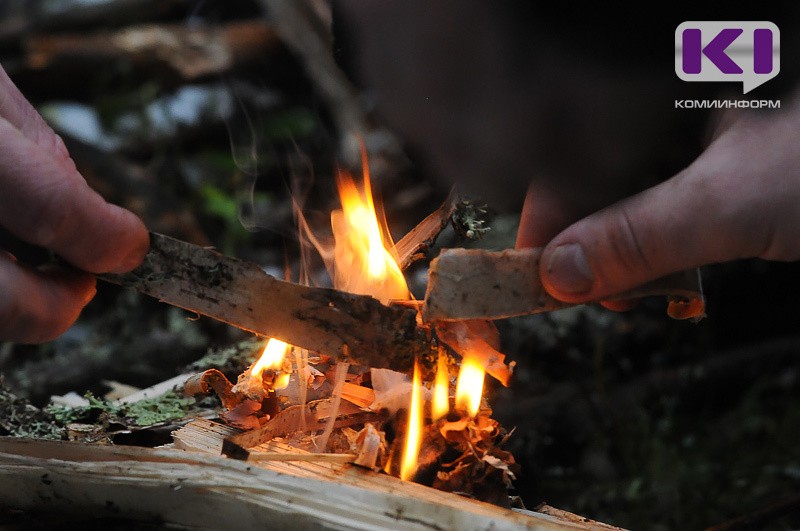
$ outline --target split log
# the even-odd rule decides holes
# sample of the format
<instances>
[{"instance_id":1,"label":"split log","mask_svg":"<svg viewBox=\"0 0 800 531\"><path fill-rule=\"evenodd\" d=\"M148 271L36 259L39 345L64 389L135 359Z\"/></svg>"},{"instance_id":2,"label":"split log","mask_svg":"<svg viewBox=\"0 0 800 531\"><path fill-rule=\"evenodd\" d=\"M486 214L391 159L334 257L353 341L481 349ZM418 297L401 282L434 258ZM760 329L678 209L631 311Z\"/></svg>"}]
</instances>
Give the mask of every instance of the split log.
<instances>
[{"instance_id":1,"label":"split log","mask_svg":"<svg viewBox=\"0 0 800 531\"><path fill-rule=\"evenodd\" d=\"M267 274L256 264L228 257L214 251L151 232L151 248L140 267L125 275L103 275L98 278L135 289L173 305L214 318L260 335L277 338L290 344L359 364L375 367L388 367L402 371L410 371L416 355L426 353L430 348L428 337L417 325L415 310L385 306L372 297L351 294L331 289L309 287L279 280Z\"/></svg>"},{"instance_id":2,"label":"split log","mask_svg":"<svg viewBox=\"0 0 800 531\"><path fill-rule=\"evenodd\" d=\"M138 65L162 65L177 73L182 79L191 81L212 74L217 74L231 69L236 65L260 58L277 48L280 42L275 31L269 26L257 20L232 23L217 27L193 27L182 25L148 25L123 29L112 33L103 33L92 35L73 34L31 36L27 40L27 63L30 68L42 69L56 63L93 63L97 61L127 59Z\"/></svg>"},{"instance_id":3,"label":"split log","mask_svg":"<svg viewBox=\"0 0 800 531\"><path fill-rule=\"evenodd\" d=\"M592 529L579 523L563 522L552 516L523 514L435 490L347 464L288 462L246 463L205 454L168 449L91 445L62 442L1 438L0 443L0 500L5 508L133 518L199 528L281 529L298 528L395 530L402 529L532 529L544 531Z\"/></svg>"},{"instance_id":4,"label":"split log","mask_svg":"<svg viewBox=\"0 0 800 531\"><path fill-rule=\"evenodd\" d=\"M544 289L539 274L539 263L542 252L541 248L495 251L456 249L444 249L437 258L432 261L425 301L422 311L425 321L480 319L497 319L561 309L574 305L553 298ZM607 298L611 300L629 299L657 295L666 295L669 299L668 314L675 319L698 318L704 317L704 301L697 269L678 273L661 278L629 291Z\"/></svg>"}]
</instances>

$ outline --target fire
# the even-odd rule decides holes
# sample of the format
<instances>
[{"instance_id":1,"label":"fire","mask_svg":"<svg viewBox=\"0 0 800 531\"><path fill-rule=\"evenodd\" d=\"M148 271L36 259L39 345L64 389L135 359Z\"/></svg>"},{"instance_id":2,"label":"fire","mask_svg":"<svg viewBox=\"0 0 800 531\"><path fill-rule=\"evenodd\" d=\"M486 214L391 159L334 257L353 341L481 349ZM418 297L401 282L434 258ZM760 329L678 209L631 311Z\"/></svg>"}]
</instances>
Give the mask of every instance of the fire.
<instances>
[{"instance_id":1,"label":"fire","mask_svg":"<svg viewBox=\"0 0 800 531\"><path fill-rule=\"evenodd\" d=\"M340 290L374 297L385 304L393 300L408 300L410 295L406 281L393 252L394 247L384 220L375 207L369 176L366 155L362 155L363 183L356 184L352 176L345 172L338 172L337 181L342 209L331 212L331 225L334 241L333 252L325 248L311 232L301 217L301 240L304 234L324 258L333 279L333 286ZM405 438L400 462L400 478L410 481L416 473L424 426L424 398L420 368L415 361ZM468 356L463 359L456 389L456 409L473 417L477 414L482 397L484 370L480 363ZM439 355L432 393L431 415L434 422L449 413L450 380L447 355L443 353ZM261 356L248 371L248 381L261 385L260 377L265 370L279 370L285 365L284 358L292 347L285 342L272 338L266 345ZM289 373L276 374L271 386L274 390L289 385Z\"/></svg>"},{"instance_id":2,"label":"fire","mask_svg":"<svg viewBox=\"0 0 800 531\"><path fill-rule=\"evenodd\" d=\"M415 363L413 378L411 398L408 414L408 420L406 434L405 444L401 462L400 475L401 479L406 480L410 480L413 476L417 467L417 460L420 449L422 436L423 417L422 412L422 389L420 372L417 364Z\"/></svg>"},{"instance_id":3,"label":"fire","mask_svg":"<svg viewBox=\"0 0 800 531\"><path fill-rule=\"evenodd\" d=\"M334 286L338 289L352 293L370 295L384 303L394 299L409 299L408 288L403 274L390 250L394 247L385 224L381 224L375 209L366 161L364 161L364 174L363 189L359 190L351 176L344 172L340 172L337 180L342 208L331 213L331 224L335 242L333 263L334 279Z\"/></svg>"},{"instance_id":4,"label":"fire","mask_svg":"<svg viewBox=\"0 0 800 531\"><path fill-rule=\"evenodd\" d=\"M449 376L447 364L447 356L440 352L437 362L437 367L433 391L431 414L433 422L446 415L449 411Z\"/></svg>"},{"instance_id":5,"label":"fire","mask_svg":"<svg viewBox=\"0 0 800 531\"><path fill-rule=\"evenodd\" d=\"M484 381L485 371L478 361L467 356L462 359L456 390L455 403L456 409L468 413L470 417L475 417L479 410L482 394Z\"/></svg>"},{"instance_id":6,"label":"fire","mask_svg":"<svg viewBox=\"0 0 800 531\"><path fill-rule=\"evenodd\" d=\"M281 368L285 354L289 351L290 345L277 339L271 338L266 345L259 359L253 365L250 370L251 376L256 377L260 376L263 371L269 369L277 369Z\"/></svg>"}]
</instances>

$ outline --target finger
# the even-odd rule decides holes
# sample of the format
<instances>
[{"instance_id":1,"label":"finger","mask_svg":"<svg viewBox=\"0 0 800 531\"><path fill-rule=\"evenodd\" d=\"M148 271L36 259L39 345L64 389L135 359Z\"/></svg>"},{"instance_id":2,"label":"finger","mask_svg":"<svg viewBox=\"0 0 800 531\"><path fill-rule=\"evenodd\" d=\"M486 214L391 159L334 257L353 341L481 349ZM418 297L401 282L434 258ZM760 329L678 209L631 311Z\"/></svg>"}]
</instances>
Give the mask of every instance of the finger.
<instances>
[{"instance_id":1,"label":"finger","mask_svg":"<svg viewBox=\"0 0 800 531\"><path fill-rule=\"evenodd\" d=\"M614 311L621 312L628 311L635 307L638 303L639 299L625 299L623 300L613 300L601 301L600 304L607 309Z\"/></svg>"},{"instance_id":2,"label":"finger","mask_svg":"<svg viewBox=\"0 0 800 531\"><path fill-rule=\"evenodd\" d=\"M77 318L81 310L95 294L95 280L92 275L61 271L48 273L27 268L0 254L0 340L28 343L40 343L52 340L62 334Z\"/></svg>"},{"instance_id":3,"label":"finger","mask_svg":"<svg viewBox=\"0 0 800 531\"><path fill-rule=\"evenodd\" d=\"M567 202L561 198L553 191L538 181L533 181L528 188L520 220L516 243L516 248L543 247L554 237L565 228L578 219L577 215L571 210Z\"/></svg>"},{"instance_id":4,"label":"finger","mask_svg":"<svg viewBox=\"0 0 800 531\"><path fill-rule=\"evenodd\" d=\"M20 131L27 138L38 145L45 151L65 160L71 160L62 139L57 135L36 110L21 93L2 67L0 67L0 116L6 119Z\"/></svg>"},{"instance_id":5,"label":"finger","mask_svg":"<svg viewBox=\"0 0 800 531\"><path fill-rule=\"evenodd\" d=\"M0 224L17 237L52 250L77 267L95 273L128 271L140 263L149 245L149 238L143 223L133 214L117 206L109 204L89 186L73 166L62 159L55 158L24 136L9 122L0 117L0 144L4 152L0 160Z\"/></svg>"},{"instance_id":6,"label":"finger","mask_svg":"<svg viewBox=\"0 0 800 531\"><path fill-rule=\"evenodd\" d=\"M557 298L570 302L582 302L604 298L670 273L707 264L747 257L790 259L799 250L795 240L780 235L795 233L800 227L796 191L800 186L793 170L800 162L797 150L788 145L797 135L781 126L767 129L750 124L722 136L693 164L679 175L653 188L609 207L577 222L556 237L543 251L541 275L546 289Z\"/></svg>"}]
</instances>

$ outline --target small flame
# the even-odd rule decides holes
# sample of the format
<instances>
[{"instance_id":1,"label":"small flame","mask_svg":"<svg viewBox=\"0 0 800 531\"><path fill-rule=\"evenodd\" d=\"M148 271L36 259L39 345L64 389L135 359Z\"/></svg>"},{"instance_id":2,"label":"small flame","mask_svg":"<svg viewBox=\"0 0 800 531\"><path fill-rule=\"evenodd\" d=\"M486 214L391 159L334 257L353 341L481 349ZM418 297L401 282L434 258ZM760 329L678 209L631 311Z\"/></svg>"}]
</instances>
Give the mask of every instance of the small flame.
<instances>
[{"instance_id":1,"label":"small flame","mask_svg":"<svg viewBox=\"0 0 800 531\"><path fill-rule=\"evenodd\" d=\"M277 391L278 390L284 389L289 386L291 374L283 371L276 377L274 382L272 385L272 389Z\"/></svg>"},{"instance_id":2,"label":"small flame","mask_svg":"<svg viewBox=\"0 0 800 531\"><path fill-rule=\"evenodd\" d=\"M422 413L422 388L420 372L417 364L415 361L413 376L412 391L408 417L405 445L402 457L400 473L401 480L411 480L417 468L417 461L421 445L423 420Z\"/></svg>"},{"instance_id":3,"label":"small flame","mask_svg":"<svg viewBox=\"0 0 800 531\"><path fill-rule=\"evenodd\" d=\"M263 371L269 369L279 369L282 365L284 357L290 347L286 342L271 338L266 345L260 357L251 368L250 372L252 377L259 377Z\"/></svg>"},{"instance_id":4,"label":"small flame","mask_svg":"<svg viewBox=\"0 0 800 531\"><path fill-rule=\"evenodd\" d=\"M434 384L432 402L432 419L434 422L445 415L449 412L449 375L448 371L447 358L445 354L440 353L437 362L437 367Z\"/></svg>"},{"instance_id":5,"label":"small flame","mask_svg":"<svg viewBox=\"0 0 800 531\"><path fill-rule=\"evenodd\" d=\"M466 412L473 418L477 415L480 405L483 390L485 371L478 361L466 355L462 360L456 390L455 403L456 409Z\"/></svg>"},{"instance_id":6,"label":"small flame","mask_svg":"<svg viewBox=\"0 0 800 531\"><path fill-rule=\"evenodd\" d=\"M339 172L337 180L342 208L331 213L331 224L335 242L333 263L334 275L334 286L338 289L352 293L371 295L385 304L394 299L409 299L408 288L403 274L390 250L394 248L385 223L380 223L373 200L366 158L363 162L364 181L363 190L359 190L351 176L345 172Z\"/></svg>"}]
</instances>

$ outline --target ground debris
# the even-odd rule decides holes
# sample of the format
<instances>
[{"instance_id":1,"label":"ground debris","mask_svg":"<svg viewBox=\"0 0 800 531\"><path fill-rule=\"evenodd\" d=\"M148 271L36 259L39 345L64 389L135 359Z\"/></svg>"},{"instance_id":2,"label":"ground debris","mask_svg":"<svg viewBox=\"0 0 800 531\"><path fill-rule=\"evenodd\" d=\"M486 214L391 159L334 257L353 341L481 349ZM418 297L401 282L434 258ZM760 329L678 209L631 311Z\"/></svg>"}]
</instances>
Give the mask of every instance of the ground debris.
<instances>
[{"instance_id":1,"label":"ground debris","mask_svg":"<svg viewBox=\"0 0 800 531\"><path fill-rule=\"evenodd\" d=\"M18 437L49 439L59 440L64 438L64 425L53 415L48 411L37 408L25 399L17 396L6 388L5 384L0 378L0 429L7 435Z\"/></svg>"},{"instance_id":2,"label":"ground debris","mask_svg":"<svg viewBox=\"0 0 800 531\"><path fill-rule=\"evenodd\" d=\"M174 392L170 391L158 397L148 398L129 404L116 404L88 393L84 396L90 403L86 406L73 407L58 405L48 406L47 411L54 419L65 425L77 423L86 424L119 424L132 427L147 427L179 419L185 417L195 402L194 398L181 396Z\"/></svg>"}]
</instances>

